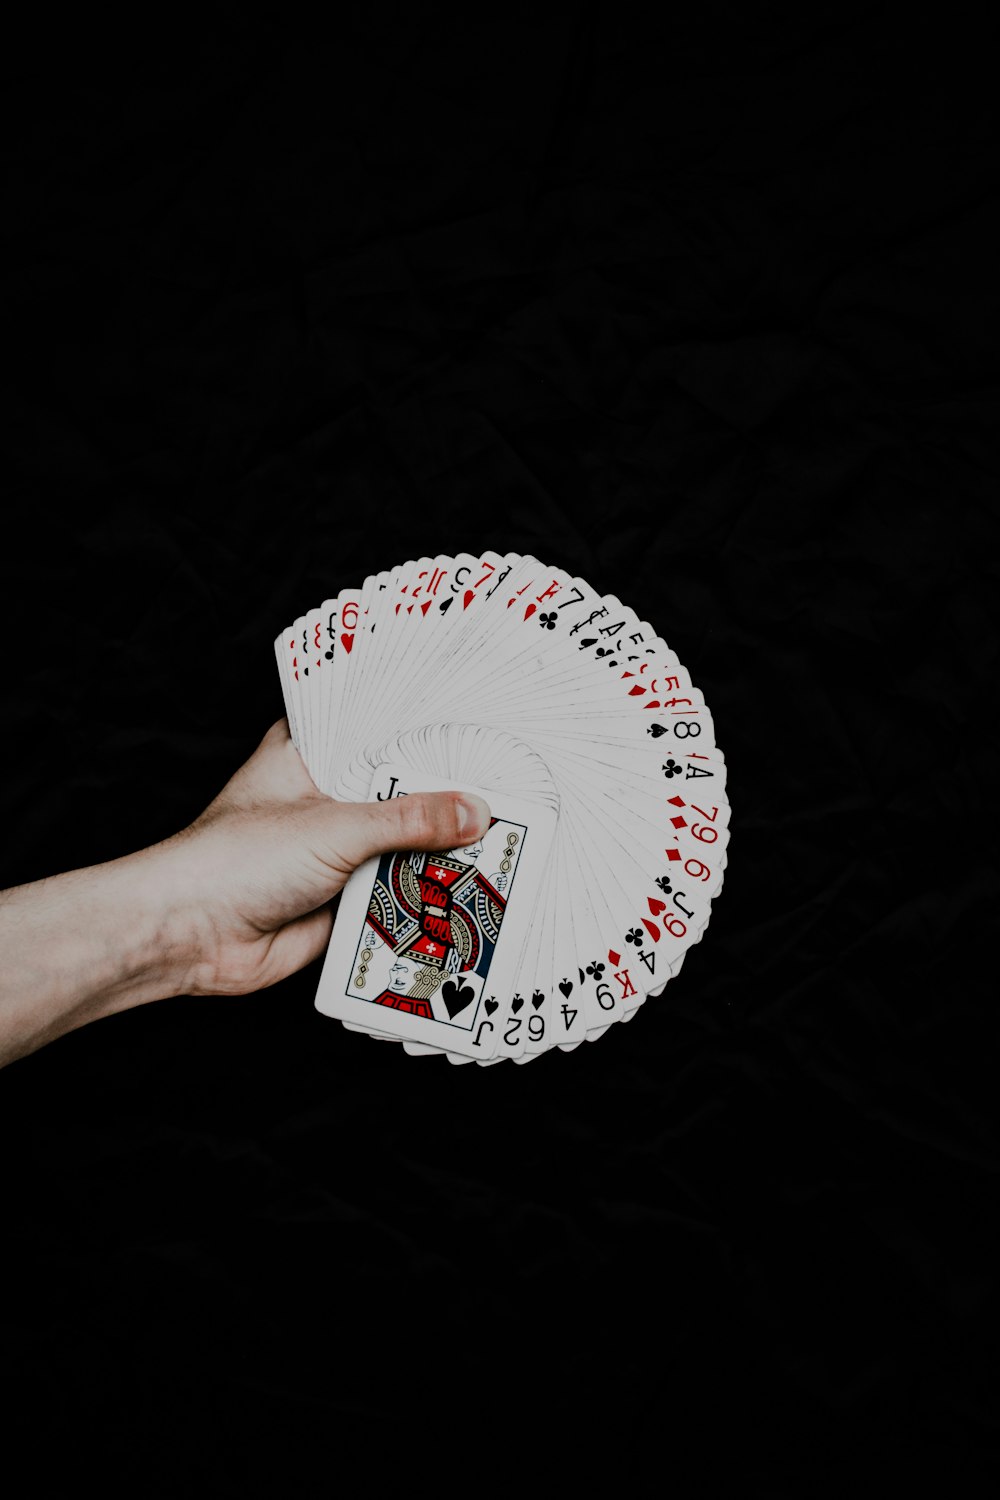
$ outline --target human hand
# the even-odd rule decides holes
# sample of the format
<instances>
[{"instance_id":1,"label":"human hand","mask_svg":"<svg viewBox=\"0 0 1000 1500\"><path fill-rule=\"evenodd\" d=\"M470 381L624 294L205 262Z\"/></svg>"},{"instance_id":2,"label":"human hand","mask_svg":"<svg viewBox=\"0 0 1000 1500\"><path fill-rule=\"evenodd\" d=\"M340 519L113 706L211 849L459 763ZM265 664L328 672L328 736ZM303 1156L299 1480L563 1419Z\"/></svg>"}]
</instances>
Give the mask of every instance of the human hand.
<instances>
[{"instance_id":1,"label":"human hand","mask_svg":"<svg viewBox=\"0 0 1000 1500\"><path fill-rule=\"evenodd\" d=\"M186 934L178 949L187 955L187 972L178 987L189 994L242 994L270 986L321 954L333 928L330 902L356 867L377 852L415 849L437 851L467 845L488 827L489 809L480 797L455 793L418 793L382 802L340 803L318 792L292 742L284 718L270 728L258 748L193 825L153 850L166 903Z\"/></svg>"}]
</instances>

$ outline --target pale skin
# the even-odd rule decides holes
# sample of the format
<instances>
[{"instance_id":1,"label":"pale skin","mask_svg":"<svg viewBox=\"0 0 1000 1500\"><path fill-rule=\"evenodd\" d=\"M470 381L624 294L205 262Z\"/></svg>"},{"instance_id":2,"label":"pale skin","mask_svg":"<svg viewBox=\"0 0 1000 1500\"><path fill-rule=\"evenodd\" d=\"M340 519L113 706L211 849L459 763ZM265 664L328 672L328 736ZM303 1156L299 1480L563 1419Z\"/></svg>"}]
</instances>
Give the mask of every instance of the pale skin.
<instances>
[{"instance_id":1,"label":"pale skin","mask_svg":"<svg viewBox=\"0 0 1000 1500\"><path fill-rule=\"evenodd\" d=\"M176 995L239 995L270 987L323 953L334 921L329 904L355 868L373 854L398 849L443 850L467 845L486 830L490 811L480 797L448 792L415 794L379 803L339 803L318 792L292 743L285 720L280 720L199 818L168 840L113 861L0 892L0 1066L27 1054L68 1031L133 1006Z\"/></svg>"}]
</instances>

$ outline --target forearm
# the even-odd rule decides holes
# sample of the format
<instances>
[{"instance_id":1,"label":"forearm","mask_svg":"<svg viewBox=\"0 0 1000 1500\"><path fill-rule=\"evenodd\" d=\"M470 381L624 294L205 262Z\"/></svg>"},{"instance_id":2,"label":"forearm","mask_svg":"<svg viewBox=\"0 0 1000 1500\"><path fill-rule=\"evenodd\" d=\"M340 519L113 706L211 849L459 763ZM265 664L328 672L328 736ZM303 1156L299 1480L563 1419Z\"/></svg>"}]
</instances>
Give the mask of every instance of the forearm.
<instances>
[{"instance_id":1,"label":"forearm","mask_svg":"<svg viewBox=\"0 0 1000 1500\"><path fill-rule=\"evenodd\" d=\"M0 893L0 1065L32 1051L65 1032L118 1010L183 991L190 962L189 946L166 893L159 851L154 848L99 866L71 872Z\"/></svg>"}]
</instances>

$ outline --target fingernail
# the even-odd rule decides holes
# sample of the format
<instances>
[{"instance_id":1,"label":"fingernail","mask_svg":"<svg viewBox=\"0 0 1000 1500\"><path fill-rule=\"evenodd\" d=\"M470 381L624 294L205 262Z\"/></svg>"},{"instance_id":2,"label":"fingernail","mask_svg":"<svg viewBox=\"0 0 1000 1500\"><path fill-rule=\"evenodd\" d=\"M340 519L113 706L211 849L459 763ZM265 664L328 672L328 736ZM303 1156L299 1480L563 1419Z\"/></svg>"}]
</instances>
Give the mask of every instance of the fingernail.
<instances>
[{"instance_id":1,"label":"fingernail","mask_svg":"<svg viewBox=\"0 0 1000 1500\"><path fill-rule=\"evenodd\" d=\"M489 825L491 814L487 803L481 798L473 794L461 794L456 796L458 815L459 838L471 840L483 834Z\"/></svg>"}]
</instances>

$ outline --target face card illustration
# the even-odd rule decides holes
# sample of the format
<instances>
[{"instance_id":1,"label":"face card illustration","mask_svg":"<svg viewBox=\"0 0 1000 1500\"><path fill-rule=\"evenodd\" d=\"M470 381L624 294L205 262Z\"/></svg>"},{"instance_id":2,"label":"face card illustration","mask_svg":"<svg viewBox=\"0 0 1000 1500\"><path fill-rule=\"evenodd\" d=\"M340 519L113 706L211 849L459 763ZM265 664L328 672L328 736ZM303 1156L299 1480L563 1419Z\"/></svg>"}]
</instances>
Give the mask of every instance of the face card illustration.
<instances>
[{"instance_id":1,"label":"face card illustration","mask_svg":"<svg viewBox=\"0 0 1000 1500\"><path fill-rule=\"evenodd\" d=\"M344 892L315 1003L323 1013L408 1039L432 1043L469 1056L491 1056L507 996L532 917L533 903L555 825L555 813L542 805L415 773L402 766L381 766L372 782L372 800L430 790L475 790L489 802L493 816L488 830L472 844L434 853L399 851L376 856L354 873Z\"/></svg>"},{"instance_id":2,"label":"face card illustration","mask_svg":"<svg viewBox=\"0 0 1000 1500\"><path fill-rule=\"evenodd\" d=\"M367 915L357 946L350 986L356 997L409 1014L470 1028L474 1024L479 998L490 972L508 900L479 866L484 854L486 866L497 865L498 884L512 894L527 825L495 820L482 841L441 855L418 852L385 854L379 861L369 898Z\"/></svg>"}]
</instances>

